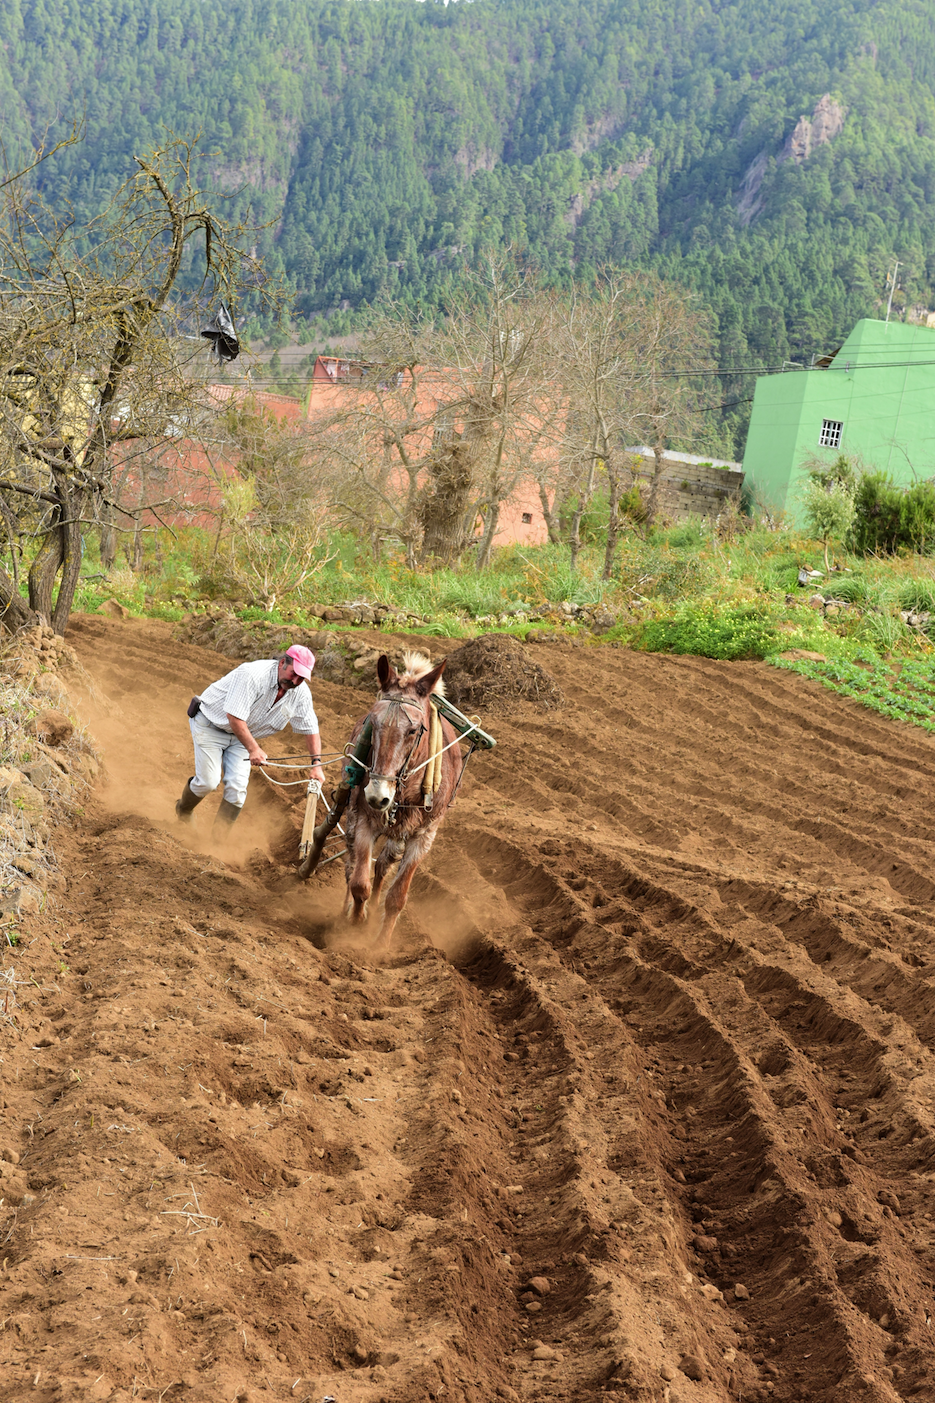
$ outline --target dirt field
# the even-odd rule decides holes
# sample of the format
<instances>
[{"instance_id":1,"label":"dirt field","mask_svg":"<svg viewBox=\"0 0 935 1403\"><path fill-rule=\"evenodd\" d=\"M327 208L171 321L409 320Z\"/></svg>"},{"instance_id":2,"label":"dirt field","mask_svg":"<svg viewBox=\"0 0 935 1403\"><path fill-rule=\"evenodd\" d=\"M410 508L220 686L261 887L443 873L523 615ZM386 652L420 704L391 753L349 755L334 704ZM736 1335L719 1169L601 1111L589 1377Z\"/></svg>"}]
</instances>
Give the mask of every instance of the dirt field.
<instances>
[{"instance_id":1,"label":"dirt field","mask_svg":"<svg viewBox=\"0 0 935 1403\"><path fill-rule=\"evenodd\" d=\"M476 760L402 919L392 960L381 968L340 923L340 862L303 888L289 867L302 811L256 779L228 850L211 846L211 798L188 836L174 822L173 803L191 769L185 704L226 666L216 654L173 643L168 625L79 617L67 635L98 689L90 723L105 752L110 780L59 844L67 886L7 960L36 982L19 988L19 1030L0 1022L0 1152L30 1188L23 1203L0 1205L0 1397L7 1403L118 1400L387 1403L626 1399L673 1403L935 1400L935 992L934 743L773 669L555 645L534 649L567 698L562 710L497 720L498 751ZM326 747L340 748L365 704L361 692L315 684Z\"/></svg>"}]
</instances>

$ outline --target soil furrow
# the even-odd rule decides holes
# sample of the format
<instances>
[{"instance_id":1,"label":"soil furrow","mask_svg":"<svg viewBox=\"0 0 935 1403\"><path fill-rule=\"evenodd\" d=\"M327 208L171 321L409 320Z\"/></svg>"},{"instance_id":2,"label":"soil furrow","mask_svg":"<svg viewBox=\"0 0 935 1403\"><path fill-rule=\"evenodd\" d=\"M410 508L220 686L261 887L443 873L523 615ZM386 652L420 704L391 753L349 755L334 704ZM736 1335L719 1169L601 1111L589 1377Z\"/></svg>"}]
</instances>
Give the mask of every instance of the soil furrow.
<instances>
[{"instance_id":1,"label":"soil furrow","mask_svg":"<svg viewBox=\"0 0 935 1403\"><path fill-rule=\"evenodd\" d=\"M931 1319L935 1271L935 886L929 878L932 741L774 669L571 646L531 649L566 693L565 709L542 717L529 706L490 720L499 748L475 759L431 857L417 877L391 960L375 963L367 931L349 931L338 918L344 881L336 863L304 888L291 871L304 797L255 783L226 847L211 838L212 799L183 833L172 805L191 768L185 705L228 663L151 622L77 618L69 632L92 684L86 719L105 749L110 785L57 837L68 885L9 956L18 977L16 1022L0 1022L0 1322L0 1396L14 1403L262 1403L265 1398L346 1403L562 1403L618 1396L648 1403L884 1403L935 1398ZM365 692L314 681L326 748L340 749L366 704ZM361 629L361 639L392 651L413 642Z\"/></svg>"}]
</instances>

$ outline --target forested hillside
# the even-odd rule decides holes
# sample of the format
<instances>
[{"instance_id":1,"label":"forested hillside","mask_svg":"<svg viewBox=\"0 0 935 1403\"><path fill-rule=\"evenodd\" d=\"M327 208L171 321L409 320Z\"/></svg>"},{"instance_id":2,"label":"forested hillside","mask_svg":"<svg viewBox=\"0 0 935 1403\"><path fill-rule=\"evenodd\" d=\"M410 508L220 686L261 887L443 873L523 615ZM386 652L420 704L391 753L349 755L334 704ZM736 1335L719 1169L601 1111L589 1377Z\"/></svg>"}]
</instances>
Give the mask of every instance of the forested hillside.
<instances>
[{"instance_id":1,"label":"forested hillside","mask_svg":"<svg viewBox=\"0 0 935 1403\"><path fill-rule=\"evenodd\" d=\"M208 181L232 194L229 211L271 222L259 239L268 262L288 275L302 318L361 305L384 292L429 302L485 244L510 241L560 284L605 262L651 264L697 288L718 316L722 366L773 364L826 349L859 317L879 308L894 255L903 265L895 306L935 306L935 39L921 0L786 0L715 4L705 0L492 0L443 5L402 0L297 3L293 0L231 0L220 6L197 0L12 0L0 10L0 103L9 158L78 112L87 115L87 139L40 169L45 189L85 219L127 173L130 155L164 134L203 131ZM739 380L725 383L724 400L749 392Z\"/></svg>"}]
</instances>

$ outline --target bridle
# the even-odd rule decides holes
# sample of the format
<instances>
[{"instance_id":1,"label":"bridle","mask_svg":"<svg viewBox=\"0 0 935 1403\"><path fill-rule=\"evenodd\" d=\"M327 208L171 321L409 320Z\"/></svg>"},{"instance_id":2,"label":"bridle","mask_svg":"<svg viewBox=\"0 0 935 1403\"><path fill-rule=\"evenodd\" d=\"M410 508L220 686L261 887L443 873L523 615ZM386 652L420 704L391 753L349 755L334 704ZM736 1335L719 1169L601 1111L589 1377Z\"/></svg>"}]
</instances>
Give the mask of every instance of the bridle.
<instances>
[{"instance_id":1,"label":"bridle","mask_svg":"<svg viewBox=\"0 0 935 1403\"><path fill-rule=\"evenodd\" d=\"M387 824L392 822L398 808L413 806L403 804L400 795L409 776L409 768L427 731L424 712L418 708L418 703L401 698L379 698L368 718L373 723L374 735L372 755L376 753L379 727L402 711L409 722L419 725L411 746L399 770L394 774L382 774L377 772L366 761L355 759L354 763L367 772L370 781L383 780L394 783L394 799L384 814ZM377 723L373 713L378 705L386 705L391 710ZM406 707L417 710L417 716L412 714Z\"/></svg>"}]
</instances>

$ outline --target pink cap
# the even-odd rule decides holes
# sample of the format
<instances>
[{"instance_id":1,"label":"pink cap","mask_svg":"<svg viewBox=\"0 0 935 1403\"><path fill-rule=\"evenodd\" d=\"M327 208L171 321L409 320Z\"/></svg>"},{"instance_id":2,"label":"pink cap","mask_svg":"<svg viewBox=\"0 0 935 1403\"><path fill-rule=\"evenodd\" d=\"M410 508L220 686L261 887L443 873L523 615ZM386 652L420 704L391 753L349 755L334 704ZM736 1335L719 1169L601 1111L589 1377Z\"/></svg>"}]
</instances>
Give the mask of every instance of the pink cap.
<instances>
[{"instance_id":1,"label":"pink cap","mask_svg":"<svg viewBox=\"0 0 935 1403\"><path fill-rule=\"evenodd\" d=\"M293 670L298 675L306 679L310 678L315 664L315 655L307 648L301 645L294 645L288 649L286 654L292 661Z\"/></svg>"}]
</instances>

